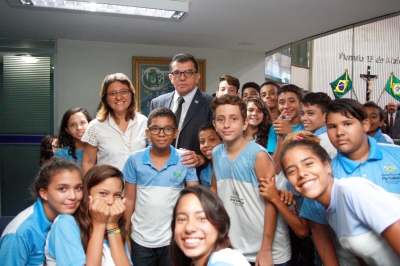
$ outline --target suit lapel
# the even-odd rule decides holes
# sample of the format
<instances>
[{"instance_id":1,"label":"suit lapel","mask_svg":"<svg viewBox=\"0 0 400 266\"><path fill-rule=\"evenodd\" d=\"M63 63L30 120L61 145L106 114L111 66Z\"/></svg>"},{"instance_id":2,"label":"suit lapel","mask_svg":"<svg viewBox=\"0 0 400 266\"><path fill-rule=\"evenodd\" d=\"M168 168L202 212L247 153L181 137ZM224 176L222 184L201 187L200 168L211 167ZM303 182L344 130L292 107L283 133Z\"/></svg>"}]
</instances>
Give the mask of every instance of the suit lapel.
<instances>
[{"instance_id":1,"label":"suit lapel","mask_svg":"<svg viewBox=\"0 0 400 266\"><path fill-rule=\"evenodd\" d=\"M201 92L200 89L197 89L197 91L194 97L193 98L186 115L181 130L182 131L189 122L194 116L200 108L204 105L205 101L204 102L204 97Z\"/></svg>"},{"instance_id":2,"label":"suit lapel","mask_svg":"<svg viewBox=\"0 0 400 266\"><path fill-rule=\"evenodd\" d=\"M165 98L161 105L161 106L169 108L171 108L172 104L172 102L174 95L175 91L171 93L168 95L169 96Z\"/></svg>"}]
</instances>

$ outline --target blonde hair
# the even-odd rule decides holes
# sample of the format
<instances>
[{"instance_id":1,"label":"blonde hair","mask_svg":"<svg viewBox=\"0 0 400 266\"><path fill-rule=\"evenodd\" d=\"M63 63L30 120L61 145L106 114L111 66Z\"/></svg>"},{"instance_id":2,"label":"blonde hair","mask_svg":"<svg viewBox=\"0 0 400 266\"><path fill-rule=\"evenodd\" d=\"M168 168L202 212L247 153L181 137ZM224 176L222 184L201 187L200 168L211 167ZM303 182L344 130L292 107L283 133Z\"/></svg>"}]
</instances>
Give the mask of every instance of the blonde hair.
<instances>
[{"instance_id":1,"label":"blonde hair","mask_svg":"<svg viewBox=\"0 0 400 266\"><path fill-rule=\"evenodd\" d=\"M128 87L131 92L131 103L128 108L127 112L125 116L125 120L127 121L134 118L136 110L135 89L129 79L125 74L121 73L117 73L113 74L107 75L103 81L100 94L101 100L101 106L99 110L96 115L96 118L101 122L105 121L109 113L113 117L117 124L119 123L119 119L114 115L114 110L109 106L107 98L107 90L110 84L116 81L118 81L128 86Z\"/></svg>"}]
</instances>

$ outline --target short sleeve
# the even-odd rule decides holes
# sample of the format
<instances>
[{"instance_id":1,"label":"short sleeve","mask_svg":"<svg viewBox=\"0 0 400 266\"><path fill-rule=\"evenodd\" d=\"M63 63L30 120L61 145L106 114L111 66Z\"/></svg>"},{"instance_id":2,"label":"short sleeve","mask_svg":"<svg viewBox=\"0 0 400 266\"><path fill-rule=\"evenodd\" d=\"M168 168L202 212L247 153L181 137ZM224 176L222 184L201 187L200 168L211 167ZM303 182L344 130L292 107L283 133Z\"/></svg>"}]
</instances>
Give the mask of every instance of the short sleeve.
<instances>
[{"instance_id":1,"label":"short sleeve","mask_svg":"<svg viewBox=\"0 0 400 266\"><path fill-rule=\"evenodd\" d=\"M380 235L387 227L400 220L400 200L380 187L367 180L361 180L354 186L341 186L340 190L341 192L338 196L345 200L348 207L354 211L355 215L360 221L362 223L373 230L376 234Z\"/></svg>"},{"instance_id":2,"label":"short sleeve","mask_svg":"<svg viewBox=\"0 0 400 266\"><path fill-rule=\"evenodd\" d=\"M95 124L99 122L98 121L97 119L93 119L89 124L85 132L83 137L82 137L81 141L84 142L88 143L93 146L98 146L98 133Z\"/></svg>"},{"instance_id":3,"label":"short sleeve","mask_svg":"<svg viewBox=\"0 0 400 266\"><path fill-rule=\"evenodd\" d=\"M196 168L187 168L187 173L185 179L186 182L191 182L198 181L198 178L196 172Z\"/></svg>"},{"instance_id":4,"label":"short sleeve","mask_svg":"<svg viewBox=\"0 0 400 266\"><path fill-rule=\"evenodd\" d=\"M64 214L58 215L58 220L54 222L54 223L49 233L48 244L48 251L50 255L56 262L58 266L79 265L86 265L86 257L81 240L80 231L74 217L70 215Z\"/></svg>"},{"instance_id":5,"label":"short sleeve","mask_svg":"<svg viewBox=\"0 0 400 266\"><path fill-rule=\"evenodd\" d=\"M207 264L207 266L246 266L246 265L250 266L250 265L246 258L240 252L233 250L229 248L227 248L213 253L210 258Z\"/></svg>"},{"instance_id":6,"label":"short sleeve","mask_svg":"<svg viewBox=\"0 0 400 266\"><path fill-rule=\"evenodd\" d=\"M303 204L302 204L300 213L299 214L300 217L307 219L311 221L319 223L319 224L328 225L328 221L325 217L325 210L324 206L315 200L304 198Z\"/></svg>"},{"instance_id":7,"label":"short sleeve","mask_svg":"<svg viewBox=\"0 0 400 266\"><path fill-rule=\"evenodd\" d=\"M137 184L137 179L135 161L134 154L133 152L128 158L123 168L122 173L123 171L124 180L129 183L133 184Z\"/></svg>"},{"instance_id":8,"label":"short sleeve","mask_svg":"<svg viewBox=\"0 0 400 266\"><path fill-rule=\"evenodd\" d=\"M271 126L269 132L268 136L267 151L270 153L274 153L276 148L277 140L277 136L274 129L274 126Z\"/></svg>"},{"instance_id":9,"label":"short sleeve","mask_svg":"<svg viewBox=\"0 0 400 266\"><path fill-rule=\"evenodd\" d=\"M27 265L31 251L31 245L26 238L21 235L17 234L7 234L1 239L0 244L0 259L1 265L7 265L14 266Z\"/></svg>"}]
</instances>

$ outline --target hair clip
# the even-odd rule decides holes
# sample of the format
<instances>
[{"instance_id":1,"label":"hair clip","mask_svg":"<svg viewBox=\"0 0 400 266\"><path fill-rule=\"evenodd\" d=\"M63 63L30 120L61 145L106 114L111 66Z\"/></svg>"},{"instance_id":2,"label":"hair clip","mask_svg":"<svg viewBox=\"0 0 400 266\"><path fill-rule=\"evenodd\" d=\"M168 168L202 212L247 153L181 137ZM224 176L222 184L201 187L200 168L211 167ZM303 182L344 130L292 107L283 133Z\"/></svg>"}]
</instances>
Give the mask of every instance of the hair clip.
<instances>
[{"instance_id":1,"label":"hair clip","mask_svg":"<svg viewBox=\"0 0 400 266\"><path fill-rule=\"evenodd\" d=\"M300 136L296 136L296 139L299 140L303 140L304 138Z\"/></svg>"}]
</instances>

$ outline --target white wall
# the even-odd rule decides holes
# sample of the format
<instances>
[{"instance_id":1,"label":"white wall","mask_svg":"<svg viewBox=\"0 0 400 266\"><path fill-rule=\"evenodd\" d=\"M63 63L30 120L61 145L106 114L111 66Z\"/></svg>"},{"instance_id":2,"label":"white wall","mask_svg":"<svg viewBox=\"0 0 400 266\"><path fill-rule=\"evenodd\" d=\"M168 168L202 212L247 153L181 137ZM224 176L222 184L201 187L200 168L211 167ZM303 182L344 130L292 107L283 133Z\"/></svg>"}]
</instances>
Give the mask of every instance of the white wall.
<instances>
[{"instance_id":1,"label":"white wall","mask_svg":"<svg viewBox=\"0 0 400 266\"><path fill-rule=\"evenodd\" d=\"M327 92L333 99L334 96L329 83L335 80L344 73L347 67L349 75L353 82L353 87L356 94L349 92L343 97L357 99L363 104L366 100L366 82L359 75L367 73L367 66L371 67L371 75L378 75L377 79L373 81L372 89L371 100L378 103L382 108L390 101L398 103L390 94L384 91L379 102L378 101L392 71L398 79L400 76L400 63L399 59L400 43L400 16L396 16L391 18L360 26L320 38L314 40L312 79L312 90ZM395 63L388 62L388 59L396 59ZM341 54L345 54L346 58Z\"/></svg>"},{"instance_id":2,"label":"white wall","mask_svg":"<svg viewBox=\"0 0 400 266\"><path fill-rule=\"evenodd\" d=\"M64 40L57 40L57 54L55 76L56 74L56 127L58 127L63 114L68 109L72 107L79 106L86 108L93 116L101 99L99 95L102 82L105 76L112 73L121 72L132 78L132 56L172 57L178 53L188 53L193 54L197 59L206 59L206 93L211 94L217 89L220 75L229 74L238 78L241 84L251 81L253 81L261 84L264 80L264 53L246 52L182 47L156 46L133 44L129 44Z\"/></svg>"}]
</instances>

